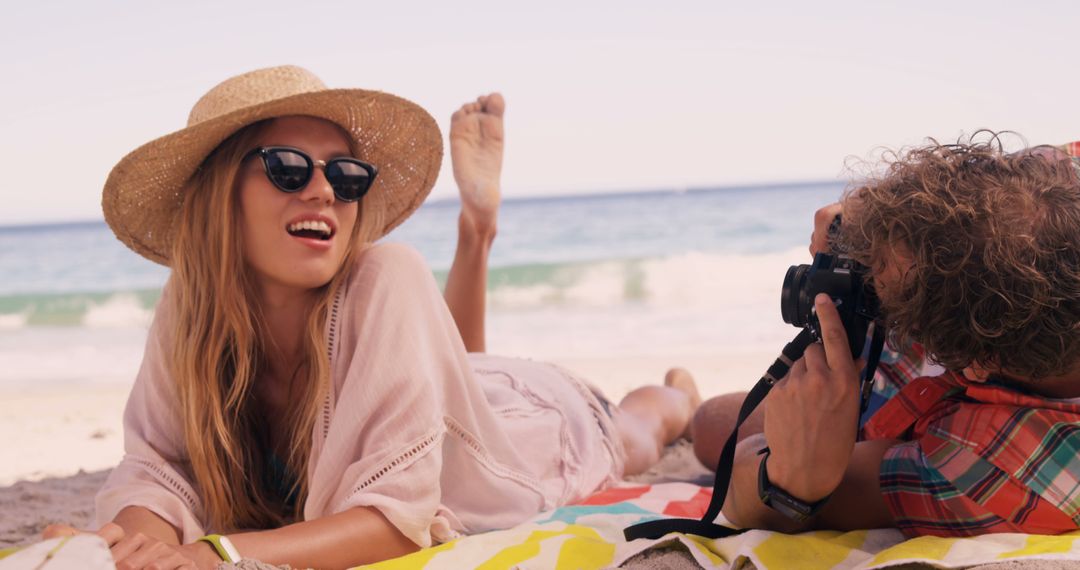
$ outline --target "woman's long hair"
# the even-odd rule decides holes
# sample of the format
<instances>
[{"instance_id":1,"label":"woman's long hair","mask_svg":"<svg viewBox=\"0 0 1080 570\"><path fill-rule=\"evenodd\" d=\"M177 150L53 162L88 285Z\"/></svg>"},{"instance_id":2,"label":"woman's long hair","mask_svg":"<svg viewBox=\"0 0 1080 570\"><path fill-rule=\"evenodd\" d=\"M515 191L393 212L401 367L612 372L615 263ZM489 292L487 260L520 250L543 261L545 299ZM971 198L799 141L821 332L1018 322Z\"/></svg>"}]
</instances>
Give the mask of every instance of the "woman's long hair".
<instances>
[{"instance_id":1,"label":"woman's long hair","mask_svg":"<svg viewBox=\"0 0 1080 570\"><path fill-rule=\"evenodd\" d=\"M172 254L171 294L168 299L177 318L169 368L176 386L189 468L211 527L220 531L277 527L301 519L310 484L308 479L313 429L327 389L330 369L325 328L333 295L343 284L358 252L376 238L382 226L381 209L370 204L380 196L368 196L360 206L341 266L329 283L315 290L301 346L301 362L290 391L290 408L282 418L265 418L256 405L254 386L267 371L267 355L276 352L266 328L252 272L244 260L237 186L241 163L269 123L269 119L244 128L218 146L187 185ZM266 487L267 421L281 421L285 426L289 444L285 465L297 478L289 494L296 498L292 512L287 514L282 498ZM357 151L351 137L347 137L354 157Z\"/></svg>"}]
</instances>

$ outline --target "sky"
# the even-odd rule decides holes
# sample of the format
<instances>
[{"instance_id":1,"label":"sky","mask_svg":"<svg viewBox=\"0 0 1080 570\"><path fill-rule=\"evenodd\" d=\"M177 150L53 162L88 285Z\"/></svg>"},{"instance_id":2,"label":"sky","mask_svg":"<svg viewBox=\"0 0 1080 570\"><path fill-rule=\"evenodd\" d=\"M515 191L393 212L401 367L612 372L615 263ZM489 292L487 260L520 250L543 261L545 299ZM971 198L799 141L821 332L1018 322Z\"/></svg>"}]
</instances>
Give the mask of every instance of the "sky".
<instances>
[{"instance_id":1,"label":"sky","mask_svg":"<svg viewBox=\"0 0 1080 570\"><path fill-rule=\"evenodd\" d=\"M1080 140L1076 113L1080 82L1074 61L1080 3L975 1L727 2L719 1L372 2L264 1L256 3L194 1L182 2L11 2L4 6L0 66L0 148L5 175L0 183L0 225L102 219L99 194L110 169L122 156L146 142L182 128L195 101L217 83L235 74L288 63L309 68L330 86L384 90L419 103L437 119L445 134L451 113L465 100L498 89L507 99L504 195L514 197L844 179L852 162L873 159L881 149L917 144L932 136L946 142L981 128L1016 131L1033 144ZM447 156L432 198L456 195Z\"/></svg>"}]
</instances>

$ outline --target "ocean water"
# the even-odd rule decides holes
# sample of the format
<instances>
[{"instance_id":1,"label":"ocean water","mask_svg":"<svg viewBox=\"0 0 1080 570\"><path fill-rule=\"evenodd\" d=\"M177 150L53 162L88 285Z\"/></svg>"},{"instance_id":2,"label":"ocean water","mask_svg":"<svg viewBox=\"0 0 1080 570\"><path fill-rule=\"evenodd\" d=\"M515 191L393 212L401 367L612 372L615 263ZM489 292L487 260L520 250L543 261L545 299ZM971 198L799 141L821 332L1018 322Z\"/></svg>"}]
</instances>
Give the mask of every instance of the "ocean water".
<instances>
[{"instance_id":1,"label":"ocean water","mask_svg":"<svg viewBox=\"0 0 1080 570\"><path fill-rule=\"evenodd\" d=\"M779 290L787 266L809 261L806 251L814 209L837 199L843 188L838 182L774 186L505 200L500 212L499 233L490 259L488 351L537 358L701 353L717 346L753 346L781 343L793 330L779 321ZM131 381L139 364L147 326L169 270L135 255L118 242L103 222L0 228L0 386ZM459 207L455 201L429 202L384 240L410 243L426 257L437 279L443 282L453 256Z\"/></svg>"}]
</instances>

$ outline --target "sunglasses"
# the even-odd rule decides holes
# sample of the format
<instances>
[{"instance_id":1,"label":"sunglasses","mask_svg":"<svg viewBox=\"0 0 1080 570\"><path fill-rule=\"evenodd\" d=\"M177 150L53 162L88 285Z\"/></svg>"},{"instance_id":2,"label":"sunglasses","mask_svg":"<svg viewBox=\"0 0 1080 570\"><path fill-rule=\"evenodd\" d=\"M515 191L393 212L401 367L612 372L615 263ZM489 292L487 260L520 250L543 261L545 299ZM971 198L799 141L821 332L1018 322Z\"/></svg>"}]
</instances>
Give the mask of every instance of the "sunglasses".
<instances>
[{"instance_id":1,"label":"sunglasses","mask_svg":"<svg viewBox=\"0 0 1080 570\"><path fill-rule=\"evenodd\" d=\"M369 189L378 174L375 166L350 157L334 158L328 161L314 160L307 153L292 147L277 146L255 148L245 156L245 160L253 155L260 155L268 178L279 190L288 193L300 192L310 182L316 166L323 169L325 177L331 186L337 199L344 202L353 202L359 200Z\"/></svg>"}]
</instances>

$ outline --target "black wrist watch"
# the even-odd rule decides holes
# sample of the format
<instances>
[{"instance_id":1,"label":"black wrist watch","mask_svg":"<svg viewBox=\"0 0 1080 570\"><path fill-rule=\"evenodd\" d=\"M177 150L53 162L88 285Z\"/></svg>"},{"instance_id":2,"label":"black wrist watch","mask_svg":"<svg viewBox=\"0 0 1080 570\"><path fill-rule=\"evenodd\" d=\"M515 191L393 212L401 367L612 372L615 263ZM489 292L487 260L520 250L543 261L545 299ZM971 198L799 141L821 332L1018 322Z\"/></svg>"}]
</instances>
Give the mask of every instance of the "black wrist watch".
<instances>
[{"instance_id":1,"label":"black wrist watch","mask_svg":"<svg viewBox=\"0 0 1080 570\"><path fill-rule=\"evenodd\" d=\"M773 485L769 480L766 464L770 453L770 449L766 448L761 451L764 455L760 464L758 476L758 495L763 504L797 522L802 522L816 514L830 498L831 494L813 503L808 503L792 496L782 489Z\"/></svg>"}]
</instances>

